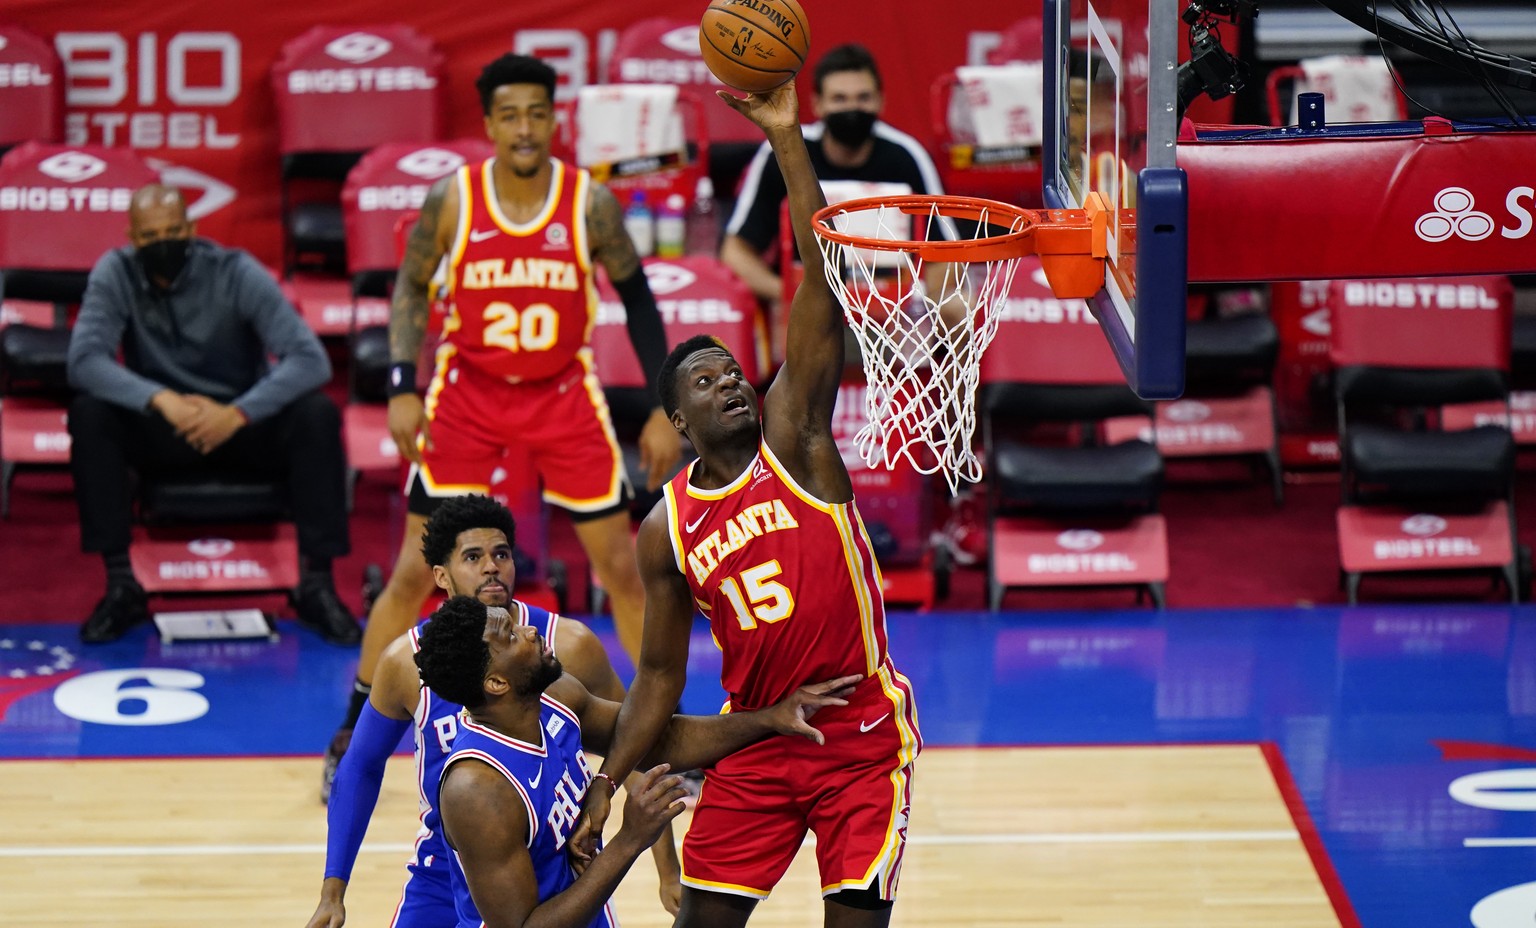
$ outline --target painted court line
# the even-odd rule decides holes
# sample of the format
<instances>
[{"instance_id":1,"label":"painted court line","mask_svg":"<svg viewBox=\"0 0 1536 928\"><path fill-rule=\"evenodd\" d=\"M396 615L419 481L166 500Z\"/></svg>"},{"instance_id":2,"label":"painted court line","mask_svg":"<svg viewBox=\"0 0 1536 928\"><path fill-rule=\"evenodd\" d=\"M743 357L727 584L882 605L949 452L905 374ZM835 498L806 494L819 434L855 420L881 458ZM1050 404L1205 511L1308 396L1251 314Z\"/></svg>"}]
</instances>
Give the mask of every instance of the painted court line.
<instances>
[{"instance_id":1,"label":"painted court line","mask_svg":"<svg viewBox=\"0 0 1536 928\"><path fill-rule=\"evenodd\" d=\"M1158 832L1112 833L968 834L914 836L909 840L912 845L1000 845L1174 843L1295 841L1299 836L1293 831L1272 831ZM309 844L115 845L91 846L0 847L0 858L25 857L154 857L212 855L265 855L324 854L325 844ZM412 843L390 844L364 843L361 853L409 853L415 847ZM808 838L804 845L814 845L814 838Z\"/></svg>"},{"instance_id":2,"label":"painted court line","mask_svg":"<svg viewBox=\"0 0 1536 928\"><path fill-rule=\"evenodd\" d=\"M1482 847L1536 847L1536 837L1517 837L1513 838L1468 838L1464 840L1464 846L1469 848Z\"/></svg>"}]
</instances>

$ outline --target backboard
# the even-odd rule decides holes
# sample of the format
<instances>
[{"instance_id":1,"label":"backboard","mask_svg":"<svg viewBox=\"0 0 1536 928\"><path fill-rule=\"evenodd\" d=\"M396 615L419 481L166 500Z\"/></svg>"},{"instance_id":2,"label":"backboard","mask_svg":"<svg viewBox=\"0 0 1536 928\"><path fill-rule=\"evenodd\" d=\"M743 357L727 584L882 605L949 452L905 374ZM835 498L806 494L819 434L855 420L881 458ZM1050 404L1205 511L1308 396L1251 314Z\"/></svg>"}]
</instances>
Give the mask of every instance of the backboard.
<instances>
[{"instance_id":1,"label":"backboard","mask_svg":"<svg viewBox=\"0 0 1536 928\"><path fill-rule=\"evenodd\" d=\"M1095 192L1110 209L1104 287L1090 302L1132 388L1145 399L1174 398L1182 393L1184 383L1187 189L1184 172L1176 165L1178 36L1180 29L1178 0L1044 0L1044 82L1046 94L1043 171L1044 200L1048 208L1080 209Z\"/></svg>"}]
</instances>

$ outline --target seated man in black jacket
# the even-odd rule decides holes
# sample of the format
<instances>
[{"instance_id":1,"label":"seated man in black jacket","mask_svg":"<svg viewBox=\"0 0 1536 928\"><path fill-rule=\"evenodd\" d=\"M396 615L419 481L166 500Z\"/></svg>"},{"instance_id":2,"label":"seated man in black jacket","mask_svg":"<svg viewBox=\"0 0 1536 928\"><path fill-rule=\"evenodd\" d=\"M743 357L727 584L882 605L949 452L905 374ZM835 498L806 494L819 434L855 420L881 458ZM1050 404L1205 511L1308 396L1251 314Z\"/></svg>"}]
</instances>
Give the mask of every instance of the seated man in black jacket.
<instances>
[{"instance_id":1,"label":"seated man in black jacket","mask_svg":"<svg viewBox=\"0 0 1536 928\"><path fill-rule=\"evenodd\" d=\"M70 410L71 457L84 551L101 553L107 569L107 592L80 630L84 642L112 641L148 617L147 595L134 576L128 556L131 516L130 471L158 474L220 473L281 478L287 485L303 562L296 602L299 619L335 644L356 644L362 635L355 618L335 593L330 562L349 551L344 458L337 407L319 391L332 374L326 353L265 269L248 254L197 238L180 191L152 184L135 192L129 209L129 246L110 251L93 268L71 340L68 359L69 382L79 393Z\"/></svg>"}]
</instances>

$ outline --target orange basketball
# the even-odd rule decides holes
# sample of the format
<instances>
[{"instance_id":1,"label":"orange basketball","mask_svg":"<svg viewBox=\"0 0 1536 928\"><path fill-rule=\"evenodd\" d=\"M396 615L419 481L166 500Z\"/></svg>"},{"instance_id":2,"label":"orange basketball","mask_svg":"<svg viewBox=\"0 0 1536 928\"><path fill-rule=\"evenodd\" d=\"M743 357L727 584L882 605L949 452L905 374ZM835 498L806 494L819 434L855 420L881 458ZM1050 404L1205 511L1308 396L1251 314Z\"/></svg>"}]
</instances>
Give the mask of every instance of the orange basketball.
<instances>
[{"instance_id":1,"label":"orange basketball","mask_svg":"<svg viewBox=\"0 0 1536 928\"><path fill-rule=\"evenodd\" d=\"M804 64L809 48L808 24L803 10L797 0L713 0L704 14L700 26L700 46L703 57L711 72L726 85L744 92L763 92L782 85L794 76Z\"/></svg>"}]
</instances>

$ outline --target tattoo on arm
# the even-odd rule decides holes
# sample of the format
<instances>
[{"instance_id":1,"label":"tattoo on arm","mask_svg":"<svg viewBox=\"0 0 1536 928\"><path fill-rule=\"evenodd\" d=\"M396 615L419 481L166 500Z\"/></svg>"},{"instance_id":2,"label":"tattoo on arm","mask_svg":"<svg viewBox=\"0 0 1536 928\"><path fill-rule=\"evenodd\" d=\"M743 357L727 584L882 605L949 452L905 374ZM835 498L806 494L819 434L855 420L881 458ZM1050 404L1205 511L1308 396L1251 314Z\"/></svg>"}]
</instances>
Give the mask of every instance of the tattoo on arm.
<instances>
[{"instance_id":1,"label":"tattoo on arm","mask_svg":"<svg viewBox=\"0 0 1536 928\"><path fill-rule=\"evenodd\" d=\"M444 253L439 243L441 216L447 193L457 176L451 175L435 182L427 194L418 219L409 236L406 250L397 277L391 305L389 328L390 356L394 362L416 363L426 332L430 312L429 295L430 282Z\"/></svg>"},{"instance_id":2,"label":"tattoo on arm","mask_svg":"<svg viewBox=\"0 0 1536 928\"><path fill-rule=\"evenodd\" d=\"M587 218L588 234L592 258L603 265L611 281L626 280L640 268L640 260L633 243L623 224L623 215L617 199L605 185L594 184L591 189Z\"/></svg>"}]
</instances>

